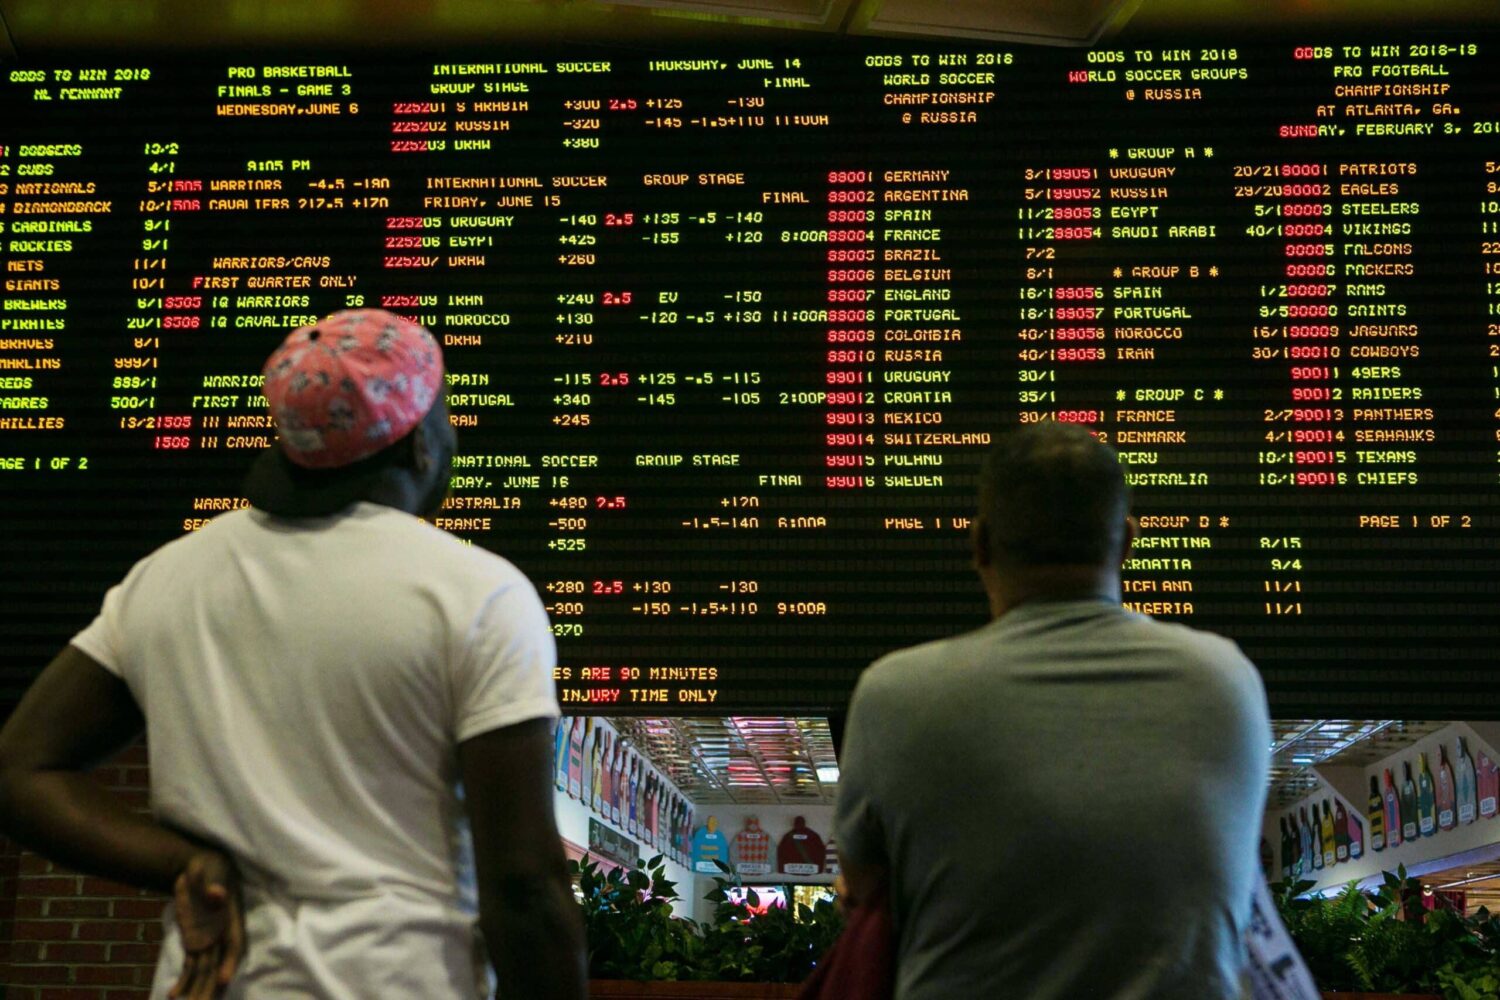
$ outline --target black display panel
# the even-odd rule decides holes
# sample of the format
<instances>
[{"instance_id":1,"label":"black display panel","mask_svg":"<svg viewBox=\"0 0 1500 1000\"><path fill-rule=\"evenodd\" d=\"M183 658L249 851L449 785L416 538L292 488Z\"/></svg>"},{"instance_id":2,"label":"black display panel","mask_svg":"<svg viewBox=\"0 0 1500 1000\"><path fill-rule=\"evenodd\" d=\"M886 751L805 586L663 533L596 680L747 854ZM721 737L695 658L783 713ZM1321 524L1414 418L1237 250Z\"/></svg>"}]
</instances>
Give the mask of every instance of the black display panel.
<instances>
[{"instance_id":1,"label":"black display panel","mask_svg":"<svg viewBox=\"0 0 1500 1000\"><path fill-rule=\"evenodd\" d=\"M0 493L3 497L5 696L12 699L140 554L240 504L239 474L275 434L255 385L260 362L289 328L346 305L383 306L428 324L444 342L461 450L441 527L511 558L535 580L556 623L564 710L660 714L837 710L866 662L890 649L977 626L986 616L965 543L978 463L993 434L1023 421L1089 422L1121 450L1145 530L1124 575L1132 607L1233 636L1262 667L1277 713L1495 714L1500 466L1500 84L1491 40L1437 36L1349 41L1169 41L1087 52L923 43L660 50L504 48L417 58L259 53L206 62L112 55L0 67Z\"/></svg>"}]
</instances>

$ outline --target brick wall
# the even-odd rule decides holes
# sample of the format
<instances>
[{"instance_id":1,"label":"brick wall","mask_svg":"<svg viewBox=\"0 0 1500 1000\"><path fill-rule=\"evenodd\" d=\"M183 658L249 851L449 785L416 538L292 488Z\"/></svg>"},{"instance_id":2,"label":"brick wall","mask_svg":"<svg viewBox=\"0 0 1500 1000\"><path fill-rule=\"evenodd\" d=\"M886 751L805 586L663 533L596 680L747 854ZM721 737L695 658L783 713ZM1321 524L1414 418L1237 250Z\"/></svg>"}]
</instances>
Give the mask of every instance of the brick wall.
<instances>
[{"instance_id":1,"label":"brick wall","mask_svg":"<svg viewBox=\"0 0 1500 1000\"><path fill-rule=\"evenodd\" d=\"M74 873L5 842L0 842L0 1000L145 1000L154 971L160 936L161 897L118 884ZM134 747L94 773L100 782L138 808L146 807L147 777L144 747Z\"/></svg>"},{"instance_id":2,"label":"brick wall","mask_svg":"<svg viewBox=\"0 0 1500 1000\"><path fill-rule=\"evenodd\" d=\"M20 852L13 844L0 836L0 1000L6 1000L7 985L10 981L10 970L16 885Z\"/></svg>"}]
</instances>

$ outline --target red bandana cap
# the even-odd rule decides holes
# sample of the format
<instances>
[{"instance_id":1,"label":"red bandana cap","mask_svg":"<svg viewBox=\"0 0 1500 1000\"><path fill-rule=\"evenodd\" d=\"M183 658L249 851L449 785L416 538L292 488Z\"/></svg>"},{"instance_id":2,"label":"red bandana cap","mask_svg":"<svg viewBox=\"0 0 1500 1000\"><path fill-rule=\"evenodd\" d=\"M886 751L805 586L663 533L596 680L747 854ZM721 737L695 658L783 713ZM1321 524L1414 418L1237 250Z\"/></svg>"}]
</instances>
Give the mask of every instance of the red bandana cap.
<instances>
[{"instance_id":1,"label":"red bandana cap","mask_svg":"<svg viewBox=\"0 0 1500 1000\"><path fill-rule=\"evenodd\" d=\"M441 350L432 335L422 326L380 309L361 309L336 312L316 323L293 331L265 363L263 390L279 432L281 450L292 463L308 469L333 469L357 462L400 440L422 421L440 395L443 379Z\"/></svg>"}]
</instances>

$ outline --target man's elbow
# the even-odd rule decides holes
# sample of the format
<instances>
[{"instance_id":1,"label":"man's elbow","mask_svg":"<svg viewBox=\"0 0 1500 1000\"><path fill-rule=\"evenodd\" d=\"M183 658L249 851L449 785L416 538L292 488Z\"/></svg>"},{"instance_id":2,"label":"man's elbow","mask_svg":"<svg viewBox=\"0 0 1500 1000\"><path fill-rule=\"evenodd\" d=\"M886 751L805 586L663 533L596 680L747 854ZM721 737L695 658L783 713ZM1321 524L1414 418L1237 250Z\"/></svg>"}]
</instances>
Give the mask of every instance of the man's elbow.
<instances>
[{"instance_id":1,"label":"man's elbow","mask_svg":"<svg viewBox=\"0 0 1500 1000\"><path fill-rule=\"evenodd\" d=\"M509 948L519 941L540 937L561 947L582 947L583 923L581 911L576 902L570 881L563 872L559 877L548 874L519 874L492 880L489 885L480 887L480 918L488 936L494 933L502 948Z\"/></svg>"},{"instance_id":2,"label":"man's elbow","mask_svg":"<svg viewBox=\"0 0 1500 1000\"><path fill-rule=\"evenodd\" d=\"M497 873L481 886L481 893L487 895L497 904L509 910L524 910L547 904L559 898L571 898L571 885L565 870L560 867L555 870L539 868Z\"/></svg>"},{"instance_id":3,"label":"man's elbow","mask_svg":"<svg viewBox=\"0 0 1500 1000\"><path fill-rule=\"evenodd\" d=\"M45 762L21 739L13 728L0 727L0 834L18 840L20 822L38 812L42 788L38 781L50 772Z\"/></svg>"},{"instance_id":4,"label":"man's elbow","mask_svg":"<svg viewBox=\"0 0 1500 1000\"><path fill-rule=\"evenodd\" d=\"M12 755L5 752L4 748L0 745L0 834L12 835L15 822L18 815L18 804L23 797L21 789L28 773Z\"/></svg>"}]
</instances>

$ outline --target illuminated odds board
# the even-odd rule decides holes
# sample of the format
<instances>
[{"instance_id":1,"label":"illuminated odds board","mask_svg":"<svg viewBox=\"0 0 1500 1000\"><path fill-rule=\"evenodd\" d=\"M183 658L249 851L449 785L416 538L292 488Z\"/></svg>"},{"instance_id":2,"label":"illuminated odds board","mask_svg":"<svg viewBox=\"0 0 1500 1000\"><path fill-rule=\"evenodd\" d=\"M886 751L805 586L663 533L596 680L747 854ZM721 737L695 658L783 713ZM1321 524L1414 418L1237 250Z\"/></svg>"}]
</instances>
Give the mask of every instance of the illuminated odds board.
<instances>
[{"instance_id":1,"label":"illuminated odds board","mask_svg":"<svg viewBox=\"0 0 1500 1000\"><path fill-rule=\"evenodd\" d=\"M260 362L287 330L340 307L381 306L424 322L443 340L460 450L440 528L511 558L534 579L555 622L564 710L621 713L819 712L842 706L862 666L887 650L980 625L986 610L966 552L977 464L995 434L1018 423L1058 420L1091 424L1121 451L1144 530L1124 573L1129 606L1232 636L1262 666L1277 712L1494 713L1500 504L1500 42L1437 36L1325 42L1172 42L1088 52L900 42L755 49L495 49L430 57L245 54L210 63L107 56L0 66L0 515L6 699L91 615L104 589L149 549L240 505L239 475L275 433L257 387Z\"/></svg>"}]
</instances>

